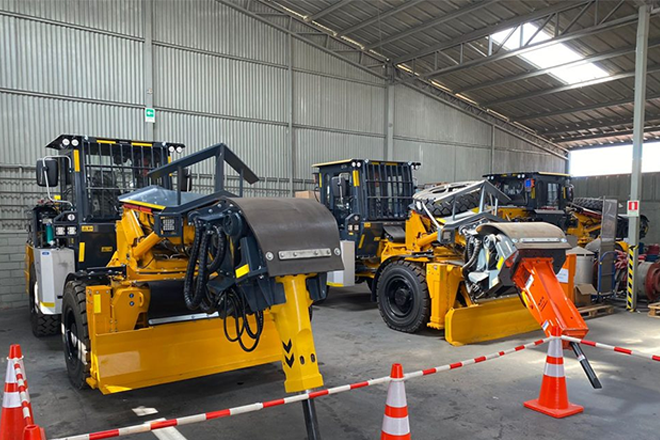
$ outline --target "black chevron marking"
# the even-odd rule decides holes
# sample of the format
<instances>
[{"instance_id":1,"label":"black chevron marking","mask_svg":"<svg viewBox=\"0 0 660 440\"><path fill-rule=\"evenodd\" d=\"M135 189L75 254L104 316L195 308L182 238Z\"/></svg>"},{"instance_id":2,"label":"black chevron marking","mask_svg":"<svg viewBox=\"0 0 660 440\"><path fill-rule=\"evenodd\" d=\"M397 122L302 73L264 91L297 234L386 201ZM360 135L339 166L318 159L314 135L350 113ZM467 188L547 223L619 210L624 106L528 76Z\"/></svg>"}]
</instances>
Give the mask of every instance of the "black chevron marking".
<instances>
[{"instance_id":1,"label":"black chevron marking","mask_svg":"<svg viewBox=\"0 0 660 440\"><path fill-rule=\"evenodd\" d=\"M285 355L285 359L286 363L289 367L290 368L292 367L295 361L295 359L294 355L291 355L290 359L289 357L288 359Z\"/></svg>"},{"instance_id":2,"label":"black chevron marking","mask_svg":"<svg viewBox=\"0 0 660 440\"><path fill-rule=\"evenodd\" d=\"M292 341L290 340L289 339L288 344L284 344L286 343L282 342L283 347L287 353L290 353L292 348Z\"/></svg>"}]
</instances>

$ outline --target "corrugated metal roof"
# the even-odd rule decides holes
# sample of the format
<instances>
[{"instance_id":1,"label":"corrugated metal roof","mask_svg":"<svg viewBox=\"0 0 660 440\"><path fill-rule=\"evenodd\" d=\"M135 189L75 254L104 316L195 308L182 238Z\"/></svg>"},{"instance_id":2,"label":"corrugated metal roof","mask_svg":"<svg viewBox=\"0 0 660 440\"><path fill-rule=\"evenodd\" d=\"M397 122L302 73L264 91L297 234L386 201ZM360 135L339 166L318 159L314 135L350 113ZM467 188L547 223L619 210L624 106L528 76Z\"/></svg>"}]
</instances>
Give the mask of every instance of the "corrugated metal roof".
<instances>
[{"instance_id":1,"label":"corrugated metal roof","mask_svg":"<svg viewBox=\"0 0 660 440\"><path fill-rule=\"evenodd\" d=\"M338 0L279 0L268 3L277 3L293 13L327 29L337 37L349 39L366 49L374 51L395 62L400 62L422 77L436 71L439 75L430 77L447 90L523 125L549 140L568 148L630 140L632 127L637 3L632 0L565 1L561 0L527 1L499 0L382 0L378 1ZM489 45L488 35L521 22L532 23L551 33L558 32L565 44L585 57L600 56L594 63L609 73L611 77L599 82L566 89L566 84L550 74L527 75L539 69L516 55L484 62L489 56L505 54L505 50L497 51L497 44ZM655 9L650 21L647 90L647 136L656 137L660 124L660 19Z\"/></svg>"}]
</instances>

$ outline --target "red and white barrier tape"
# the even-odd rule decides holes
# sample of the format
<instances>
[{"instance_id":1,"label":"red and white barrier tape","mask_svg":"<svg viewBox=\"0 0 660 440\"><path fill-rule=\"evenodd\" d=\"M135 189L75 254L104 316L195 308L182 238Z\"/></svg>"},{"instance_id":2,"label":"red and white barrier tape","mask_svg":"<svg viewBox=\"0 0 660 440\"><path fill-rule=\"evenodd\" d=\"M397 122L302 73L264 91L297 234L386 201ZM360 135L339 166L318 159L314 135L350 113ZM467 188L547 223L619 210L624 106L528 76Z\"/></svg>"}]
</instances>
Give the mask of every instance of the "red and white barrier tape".
<instances>
[{"instance_id":1,"label":"red and white barrier tape","mask_svg":"<svg viewBox=\"0 0 660 440\"><path fill-rule=\"evenodd\" d=\"M581 344L598 348L606 349L612 351L619 353L642 358L654 361L660 362L660 356L651 354L642 353L629 349L609 345L596 342L593 341L566 336L561 336L561 339L571 342L575 342Z\"/></svg>"},{"instance_id":2,"label":"red and white barrier tape","mask_svg":"<svg viewBox=\"0 0 660 440\"><path fill-rule=\"evenodd\" d=\"M380 384L388 383L392 380L389 375L382 377L365 381L282 398L265 402L260 402L242 406L173 419L152 422L121 428L61 438L52 440L99 440L147 432L165 428L190 424L257 411L267 408L274 407L316 398ZM546 338L506 350L463 361L408 373L403 376L405 380L433 374L475 364L494 359L529 348L542 345L552 338Z\"/></svg>"},{"instance_id":3,"label":"red and white barrier tape","mask_svg":"<svg viewBox=\"0 0 660 440\"><path fill-rule=\"evenodd\" d=\"M21 405L23 417L25 420L26 426L34 424L30 404L30 399L22 365L22 358L13 358L7 360L12 363L15 373L18 392L21 400Z\"/></svg>"}]
</instances>

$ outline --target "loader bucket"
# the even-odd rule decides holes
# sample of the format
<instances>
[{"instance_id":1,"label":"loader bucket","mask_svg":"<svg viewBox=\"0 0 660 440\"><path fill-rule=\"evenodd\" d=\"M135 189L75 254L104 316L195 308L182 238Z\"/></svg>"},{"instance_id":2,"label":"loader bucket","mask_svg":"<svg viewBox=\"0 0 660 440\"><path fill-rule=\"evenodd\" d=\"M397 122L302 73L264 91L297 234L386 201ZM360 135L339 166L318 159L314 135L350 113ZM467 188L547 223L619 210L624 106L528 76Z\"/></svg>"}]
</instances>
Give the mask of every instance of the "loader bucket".
<instances>
[{"instance_id":1,"label":"loader bucket","mask_svg":"<svg viewBox=\"0 0 660 440\"><path fill-rule=\"evenodd\" d=\"M494 340L514 335L540 330L540 326L523 304L519 298L515 296L487 301L472 306L452 309L445 315L445 339L454 346L458 346L486 341Z\"/></svg>"}]
</instances>

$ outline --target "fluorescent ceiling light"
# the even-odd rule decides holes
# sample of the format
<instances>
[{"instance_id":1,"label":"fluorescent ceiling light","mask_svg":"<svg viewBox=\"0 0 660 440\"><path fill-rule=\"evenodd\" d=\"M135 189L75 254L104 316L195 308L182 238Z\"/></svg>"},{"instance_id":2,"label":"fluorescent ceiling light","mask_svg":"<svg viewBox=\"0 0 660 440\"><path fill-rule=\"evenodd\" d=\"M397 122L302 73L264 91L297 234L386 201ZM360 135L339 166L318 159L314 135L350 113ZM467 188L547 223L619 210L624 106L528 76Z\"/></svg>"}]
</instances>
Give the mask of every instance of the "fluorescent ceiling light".
<instances>
[{"instance_id":1,"label":"fluorescent ceiling light","mask_svg":"<svg viewBox=\"0 0 660 440\"><path fill-rule=\"evenodd\" d=\"M552 45L527 52L519 56L524 60L540 68L548 68L584 59L584 57L563 43L558 43ZM534 37L530 44L538 43L549 40L553 37L543 30L539 31L538 27L532 24L524 24L522 28L522 39L521 35L521 27L511 28L491 35L492 40L500 45L504 43L504 48L508 50L516 50L526 43L530 38ZM568 84L574 84L609 76L609 73L592 63L586 63L578 65L553 69L548 73Z\"/></svg>"}]
</instances>

